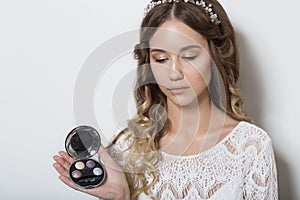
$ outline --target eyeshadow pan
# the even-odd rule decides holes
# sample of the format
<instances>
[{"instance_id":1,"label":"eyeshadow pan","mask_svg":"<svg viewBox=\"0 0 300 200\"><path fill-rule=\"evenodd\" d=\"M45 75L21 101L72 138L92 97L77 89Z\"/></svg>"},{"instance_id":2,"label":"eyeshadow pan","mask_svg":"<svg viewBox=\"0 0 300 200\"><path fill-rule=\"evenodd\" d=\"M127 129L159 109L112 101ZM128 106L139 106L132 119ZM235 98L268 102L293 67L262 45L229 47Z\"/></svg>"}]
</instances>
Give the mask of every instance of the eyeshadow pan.
<instances>
[{"instance_id":1,"label":"eyeshadow pan","mask_svg":"<svg viewBox=\"0 0 300 200\"><path fill-rule=\"evenodd\" d=\"M89 159L86 163L86 166L89 168L94 168L96 164L95 163L94 161L90 160Z\"/></svg>"},{"instance_id":2,"label":"eyeshadow pan","mask_svg":"<svg viewBox=\"0 0 300 200\"><path fill-rule=\"evenodd\" d=\"M84 168L85 166L86 165L82 162L77 162L75 165L76 168L80 170Z\"/></svg>"},{"instance_id":3,"label":"eyeshadow pan","mask_svg":"<svg viewBox=\"0 0 300 200\"><path fill-rule=\"evenodd\" d=\"M94 174L98 176L102 175L103 172L102 169L98 168L95 168L93 171Z\"/></svg>"},{"instance_id":4,"label":"eyeshadow pan","mask_svg":"<svg viewBox=\"0 0 300 200\"><path fill-rule=\"evenodd\" d=\"M81 177L81 172L77 170L76 170L71 173L72 175L72 177L77 178Z\"/></svg>"}]
</instances>

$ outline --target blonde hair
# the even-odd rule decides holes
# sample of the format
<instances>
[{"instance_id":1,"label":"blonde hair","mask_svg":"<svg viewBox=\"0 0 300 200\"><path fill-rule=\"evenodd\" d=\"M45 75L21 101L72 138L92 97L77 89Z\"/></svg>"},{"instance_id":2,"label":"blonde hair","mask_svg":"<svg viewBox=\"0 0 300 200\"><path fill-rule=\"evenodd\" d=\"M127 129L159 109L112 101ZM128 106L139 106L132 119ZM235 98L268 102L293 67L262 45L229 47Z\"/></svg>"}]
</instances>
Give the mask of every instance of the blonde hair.
<instances>
[{"instance_id":1,"label":"blonde hair","mask_svg":"<svg viewBox=\"0 0 300 200\"><path fill-rule=\"evenodd\" d=\"M234 30L228 17L221 5L215 0L206 0L206 2L212 4L214 12L218 14L221 24L217 25L211 22L209 17L203 8L187 3L166 3L156 7L147 14L141 24L140 39L140 43L136 45L134 55L138 62L136 85L134 94L137 108L137 114L133 119L129 120L127 130L131 139L130 153L125 163L124 169L131 192L131 199L135 199L139 194L144 193L154 199L149 190L159 178L156 169L160 155L156 152L159 148L159 141L170 128L171 124L167 117L166 97L161 91L156 83L150 67L149 52L149 40L154 33L154 31L148 27L158 27L167 20L176 19L181 21L206 38L208 42L211 56L216 67L212 69L212 78L208 86L211 96L212 102L220 109L234 119L240 121L250 121L244 108L244 103L241 91L237 84L239 76L239 57ZM124 134L123 130L120 134ZM150 178L151 182L147 182Z\"/></svg>"}]
</instances>

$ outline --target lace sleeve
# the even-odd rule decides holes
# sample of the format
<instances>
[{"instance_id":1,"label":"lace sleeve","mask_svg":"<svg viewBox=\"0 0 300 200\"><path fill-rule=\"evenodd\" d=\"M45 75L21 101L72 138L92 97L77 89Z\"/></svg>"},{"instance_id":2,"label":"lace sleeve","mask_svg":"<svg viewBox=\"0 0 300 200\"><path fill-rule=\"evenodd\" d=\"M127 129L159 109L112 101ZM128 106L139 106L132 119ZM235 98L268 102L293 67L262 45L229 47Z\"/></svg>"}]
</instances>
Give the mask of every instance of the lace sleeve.
<instances>
[{"instance_id":1,"label":"lace sleeve","mask_svg":"<svg viewBox=\"0 0 300 200\"><path fill-rule=\"evenodd\" d=\"M266 200L278 200L277 175L276 164L273 150L271 140L270 138L266 143L265 147L258 151L254 158L250 164L245 176L244 187L244 199L249 200L255 199Z\"/></svg>"}]
</instances>

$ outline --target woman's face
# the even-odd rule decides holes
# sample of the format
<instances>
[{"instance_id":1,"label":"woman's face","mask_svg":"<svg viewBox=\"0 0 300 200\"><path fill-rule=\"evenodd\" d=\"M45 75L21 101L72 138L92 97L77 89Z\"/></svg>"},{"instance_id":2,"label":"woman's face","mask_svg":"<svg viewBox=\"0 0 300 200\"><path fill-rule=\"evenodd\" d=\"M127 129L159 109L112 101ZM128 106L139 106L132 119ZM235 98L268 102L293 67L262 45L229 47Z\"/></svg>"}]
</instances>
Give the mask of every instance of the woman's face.
<instances>
[{"instance_id":1,"label":"woman's face","mask_svg":"<svg viewBox=\"0 0 300 200\"><path fill-rule=\"evenodd\" d=\"M207 40L201 35L179 20L169 20L161 25L149 41L150 47L150 63L153 74L162 92L166 95L168 100L179 106L185 106L189 105L197 100L199 101L206 96L209 95L207 87L211 78L211 70L210 66L211 62Z\"/></svg>"}]
</instances>

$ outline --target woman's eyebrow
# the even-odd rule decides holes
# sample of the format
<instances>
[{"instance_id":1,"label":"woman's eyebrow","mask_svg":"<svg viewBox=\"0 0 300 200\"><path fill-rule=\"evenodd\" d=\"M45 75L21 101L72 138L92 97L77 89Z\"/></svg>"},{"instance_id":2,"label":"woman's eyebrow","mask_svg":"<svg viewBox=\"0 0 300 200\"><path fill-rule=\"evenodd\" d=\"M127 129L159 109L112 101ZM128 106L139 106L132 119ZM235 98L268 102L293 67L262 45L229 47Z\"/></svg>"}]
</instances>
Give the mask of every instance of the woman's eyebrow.
<instances>
[{"instance_id":1,"label":"woman's eyebrow","mask_svg":"<svg viewBox=\"0 0 300 200\"><path fill-rule=\"evenodd\" d=\"M186 46L180 49L179 52L183 52L184 51L192 48L196 48L201 49L201 46L197 45L189 45L187 46ZM160 52L164 53L167 51L163 49L154 48L156 49L151 49L150 53L151 51L151 53L154 52Z\"/></svg>"},{"instance_id":2,"label":"woman's eyebrow","mask_svg":"<svg viewBox=\"0 0 300 200\"><path fill-rule=\"evenodd\" d=\"M190 46L186 46L180 49L180 52L187 50L191 48L197 48L201 49L202 47L198 45L188 45Z\"/></svg>"},{"instance_id":3,"label":"woman's eyebrow","mask_svg":"<svg viewBox=\"0 0 300 200\"><path fill-rule=\"evenodd\" d=\"M151 53L154 52L163 52L161 53L167 52L165 50L161 49L151 49Z\"/></svg>"}]
</instances>

